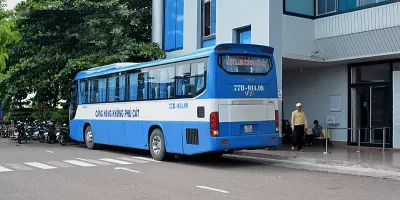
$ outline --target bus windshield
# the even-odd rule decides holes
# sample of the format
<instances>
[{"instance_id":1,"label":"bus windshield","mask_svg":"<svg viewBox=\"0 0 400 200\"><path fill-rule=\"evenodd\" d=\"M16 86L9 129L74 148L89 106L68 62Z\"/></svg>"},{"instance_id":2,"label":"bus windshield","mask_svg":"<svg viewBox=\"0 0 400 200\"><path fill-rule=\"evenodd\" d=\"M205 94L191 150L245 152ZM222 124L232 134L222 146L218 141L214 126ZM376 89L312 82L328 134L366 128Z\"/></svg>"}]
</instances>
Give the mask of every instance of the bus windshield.
<instances>
[{"instance_id":1,"label":"bus windshield","mask_svg":"<svg viewBox=\"0 0 400 200\"><path fill-rule=\"evenodd\" d=\"M219 64L223 69L229 73L238 74L267 74L272 67L271 58L269 57L253 55L220 55L219 60Z\"/></svg>"}]
</instances>

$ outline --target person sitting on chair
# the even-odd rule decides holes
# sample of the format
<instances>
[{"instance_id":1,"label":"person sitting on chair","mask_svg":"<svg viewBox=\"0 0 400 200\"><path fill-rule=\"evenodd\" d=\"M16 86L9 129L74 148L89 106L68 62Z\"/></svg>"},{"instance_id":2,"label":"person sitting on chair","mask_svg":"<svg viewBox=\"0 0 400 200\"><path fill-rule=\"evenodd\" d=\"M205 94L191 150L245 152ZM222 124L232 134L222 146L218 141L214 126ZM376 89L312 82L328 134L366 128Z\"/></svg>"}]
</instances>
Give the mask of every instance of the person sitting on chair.
<instances>
[{"instance_id":1,"label":"person sitting on chair","mask_svg":"<svg viewBox=\"0 0 400 200\"><path fill-rule=\"evenodd\" d=\"M308 146L312 145L312 142L315 137L320 137L322 135L322 131L323 129L321 125L320 127L318 120L314 120L314 128L312 130L312 134L310 135L306 135L306 142L308 145Z\"/></svg>"},{"instance_id":2,"label":"person sitting on chair","mask_svg":"<svg viewBox=\"0 0 400 200\"><path fill-rule=\"evenodd\" d=\"M291 126L288 120L282 120L284 121L283 125L284 125L282 129L283 135L283 144L291 144L293 140L292 135L293 132L292 131Z\"/></svg>"}]
</instances>

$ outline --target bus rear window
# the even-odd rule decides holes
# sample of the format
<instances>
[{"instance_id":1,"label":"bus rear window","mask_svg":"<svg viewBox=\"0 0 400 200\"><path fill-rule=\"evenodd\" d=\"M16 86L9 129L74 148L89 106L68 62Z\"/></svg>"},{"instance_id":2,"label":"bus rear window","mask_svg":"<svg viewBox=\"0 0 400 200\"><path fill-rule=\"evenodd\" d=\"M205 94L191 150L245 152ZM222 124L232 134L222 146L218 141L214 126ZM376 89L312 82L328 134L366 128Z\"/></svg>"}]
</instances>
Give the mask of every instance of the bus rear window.
<instances>
[{"instance_id":1,"label":"bus rear window","mask_svg":"<svg viewBox=\"0 0 400 200\"><path fill-rule=\"evenodd\" d=\"M219 64L223 69L229 73L240 74L265 74L269 72L269 71L272 67L272 62L270 57L259 56L249 55L223 55L219 56Z\"/></svg>"}]
</instances>

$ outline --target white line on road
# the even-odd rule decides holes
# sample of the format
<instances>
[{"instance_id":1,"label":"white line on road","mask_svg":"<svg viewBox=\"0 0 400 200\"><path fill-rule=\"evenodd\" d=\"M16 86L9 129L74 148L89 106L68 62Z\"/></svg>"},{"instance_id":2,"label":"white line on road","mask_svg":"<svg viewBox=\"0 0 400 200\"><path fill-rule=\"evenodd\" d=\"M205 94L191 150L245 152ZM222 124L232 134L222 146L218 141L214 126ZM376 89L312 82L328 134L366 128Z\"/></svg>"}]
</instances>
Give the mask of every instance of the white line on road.
<instances>
[{"instance_id":1,"label":"white line on road","mask_svg":"<svg viewBox=\"0 0 400 200\"><path fill-rule=\"evenodd\" d=\"M13 171L13 170L0 166L0 172L9 172Z\"/></svg>"},{"instance_id":2,"label":"white line on road","mask_svg":"<svg viewBox=\"0 0 400 200\"><path fill-rule=\"evenodd\" d=\"M124 157L120 157L122 158L118 158L116 159L122 160L129 161L142 164L149 163L147 161L136 159Z\"/></svg>"},{"instance_id":3,"label":"white line on road","mask_svg":"<svg viewBox=\"0 0 400 200\"><path fill-rule=\"evenodd\" d=\"M63 168L68 168L73 167L75 166L71 165L57 161L51 161L46 163L52 165Z\"/></svg>"},{"instance_id":4,"label":"white line on road","mask_svg":"<svg viewBox=\"0 0 400 200\"><path fill-rule=\"evenodd\" d=\"M56 167L44 164L37 162L27 162L29 163L25 163L25 164L35 167L42 169L54 169L58 167Z\"/></svg>"},{"instance_id":5,"label":"white line on road","mask_svg":"<svg viewBox=\"0 0 400 200\"><path fill-rule=\"evenodd\" d=\"M54 153L54 152L46 150L45 152L50 153Z\"/></svg>"},{"instance_id":6,"label":"white line on road","mask_svg":"<svg viewBox=\"0 0 400 200\"><path fill-rule=\"evenodd\" d=\"M114 169L118 170L122 170L129 171L135 173L141 173L138 171L129 169L127 168L117 167Z\"/></svg>"},{"instance_id":7,"label":"white line on road","mask_svg":"<svg viewBox=\"0 0 400 200\"><path fill-rule=\"evenodd\" d=\"M19 164L4 164L8 167L9 167L13 168L17 170L25 171L29 170L33 170L33 169L23 165Z\"/></svg>"},{"instance_id":8,"label":"white line on road","mask_svg":"<svg viewBox=\"0 0 400 200\"><path fill-rule=\"evenodd\" d=\"M91 164L75 160L66 160L62 161L70 164L81 166L84 167L92 167L97 166L92 164Z\"/></svg>"},{"instance_id":9,"label":"white line on road","mask_svg":"<svg viewBox=\"0 0 400 200\"><path fill-rule=\"evenodd\" d=\"M90 159L75 158L78 160L84 161L87 162L94 164L101 165L106 165L104 166L109 165L114 165L114 163L109 163L101 161Z\"/></svg>"},{"instance_id":10,"label":"white line on road","mask_svg":"<svg viewBox=\"0 0 400 200\"><path fill-rule=\"evenodd\" d=\"M100 160L113 163L124 165L130 164L134 164L129 162L113 159L108 158L104 158L102 159L98 159Z\"/></svg>"},{"instance_id":11,"label":"white line on road","mask_svg":"<svg viewBox=\"0 0 400 200\"><path fill-rule=\"evenodd\" d=\"M224 193L230 193L227 191L222 190L209 187L205 186L195 186L198 188L210 190L219 192Z\"/></svg>"},{"instance_id":12,"label":"white line on road","mask_svg":"<svg viewBox=\"0 0 400 200\"><path fill-rule=\"evenodd\" d=\"M133 157L131 158L138 159L147 161L156 162L158 163L163 161L158 161L153 159L142 157Z\"/></svg>"}]
</instances>

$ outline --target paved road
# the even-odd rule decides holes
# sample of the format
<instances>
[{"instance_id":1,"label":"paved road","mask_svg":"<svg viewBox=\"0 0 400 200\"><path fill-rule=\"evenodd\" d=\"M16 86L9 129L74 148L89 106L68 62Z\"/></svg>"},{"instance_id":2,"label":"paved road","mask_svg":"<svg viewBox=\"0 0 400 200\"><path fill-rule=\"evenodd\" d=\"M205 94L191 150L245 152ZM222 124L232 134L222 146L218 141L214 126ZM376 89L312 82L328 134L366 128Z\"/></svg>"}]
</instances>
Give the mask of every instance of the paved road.
<instances>
[{"instance_id":1,"label":"paved road","mask_svg":"<svg viewBox=\"0 0 400 200\"><path fill-rule=\"evenodd\" d=\"M246 199L305 199L309 200L314 199L391 199L398 200L400 195L400 182L388 180L353 176L347 176L296 170L271 166L266 163L253 162L230 157L226 157L219 161L208 161L203 159L193 158L180 159L173 162L156 162L149 157L149 153L130 149L105 147L100 150L91 151L80 145L72 145L64 147L57 144L41 144L37 142L17 146L6 139L0 139L0 199L9 200L19 199L40 200L59 200L92 200L157 199L187 200L192 199Z\"/></svg>"}]
</instances>

